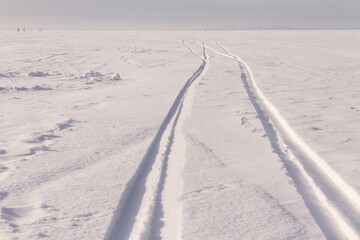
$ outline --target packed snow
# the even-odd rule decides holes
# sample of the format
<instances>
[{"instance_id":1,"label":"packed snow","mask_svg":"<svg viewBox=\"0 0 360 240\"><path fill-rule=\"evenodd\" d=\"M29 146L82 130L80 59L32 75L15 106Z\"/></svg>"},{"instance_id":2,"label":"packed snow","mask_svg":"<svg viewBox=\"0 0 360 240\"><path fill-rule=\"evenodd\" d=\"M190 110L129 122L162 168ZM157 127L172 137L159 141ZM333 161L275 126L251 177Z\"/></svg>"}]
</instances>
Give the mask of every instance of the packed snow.
<instances>
[{"instance_id":1,"label":"packed snow","mask_svg":"<svg viewBox=\"0 0 360 240\"><path fill-rule=\"evenodd\" d=\"M253 31L22 31L0 30L0 37L0 202L0 239L207 239L360 239L360 30L312 31L269 30Z\"/></svg>"}]
</instances>

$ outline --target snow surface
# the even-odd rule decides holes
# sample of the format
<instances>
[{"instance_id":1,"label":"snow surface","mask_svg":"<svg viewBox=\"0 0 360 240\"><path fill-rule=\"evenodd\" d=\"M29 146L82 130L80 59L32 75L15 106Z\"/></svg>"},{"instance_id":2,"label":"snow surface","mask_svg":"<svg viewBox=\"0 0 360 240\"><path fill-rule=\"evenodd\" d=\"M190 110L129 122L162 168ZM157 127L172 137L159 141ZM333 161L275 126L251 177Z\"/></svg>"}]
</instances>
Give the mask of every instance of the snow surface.
<instances>
[{"instance_id":1,"label":"snow surface","mask_svg":"<svg viewBox=\"0 0 360 240\"><path fill-rule=\"evenodd\" d=\"M0 239L310 239L359 239L360 233L360 62L360 31L128 31L49 31L20 33L2 30L0 34L0 183Z\"/></svg>"}]
</instances>

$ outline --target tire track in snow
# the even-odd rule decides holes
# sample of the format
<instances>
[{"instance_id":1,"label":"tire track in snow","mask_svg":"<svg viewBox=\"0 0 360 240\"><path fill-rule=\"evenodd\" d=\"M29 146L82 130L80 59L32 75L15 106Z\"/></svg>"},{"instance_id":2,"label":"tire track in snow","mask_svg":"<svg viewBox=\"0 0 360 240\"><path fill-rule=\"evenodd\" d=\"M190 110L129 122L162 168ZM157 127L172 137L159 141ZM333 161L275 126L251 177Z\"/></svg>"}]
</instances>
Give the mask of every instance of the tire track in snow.
<instances>
[{"instance_id":1,"label":"tire track in snow","mask_svg":"<svg viewBox=\"0 0 360 240\"><path fill-rule=\"evenodd\" d=\"M359 228L360 230L360 198L354 189L350 186L319 156L304 142L290 126L275 107L267 99L257 85L249 66L245 62L218 43L218 44L227 54L221 53L209 47L207 48L218 54L235 60L239 65L241 71L241 75L245 88L252 103L257 112L273 148L282 160L304 201L315 220L325 235L329 239L360 239Z\"/></svg>"},{"instance_id":2,"label":"tire track in snow","mask_svg":"<svg viewBox=\"0 0 360 240\"><path fill-rule=\"evenodd\" d=\"M192 99L194 96L194 82L199 80L206 71L208 64L205 45L203 48L203 56L201 65L188 80L178 94L168 113L160 126L158 131L146 152L135 173L127 184L119 202L105 236L104 240L127 239L180 239L181 215L181 210L179 200L182 189L181 171L184 163L186 142L185 137L181 131L182 124L191 111ZM190 47L186 45L194 55L198 56Z\"/></svg>"}]
</instances>

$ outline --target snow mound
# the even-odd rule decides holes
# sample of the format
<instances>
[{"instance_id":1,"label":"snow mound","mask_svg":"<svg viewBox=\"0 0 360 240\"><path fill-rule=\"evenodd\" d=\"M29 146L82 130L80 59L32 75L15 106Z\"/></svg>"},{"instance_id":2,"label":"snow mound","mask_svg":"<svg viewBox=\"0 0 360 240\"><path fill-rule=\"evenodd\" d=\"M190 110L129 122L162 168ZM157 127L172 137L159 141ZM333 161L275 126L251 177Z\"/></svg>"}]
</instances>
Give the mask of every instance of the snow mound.
<instances>
[{"instance_id":1,"label":"snow mound","mask_svg":"<svg viewBox=\"0 0 360 240\"><path fill-rule=\"evenodd\" d=\"M47 90L54 90L52 88L45 85L34 85L36 86L32 87L32 90L38 91Z\"/></svg>"},{"instance_id":2,"label":"snow mound","mask_svg":"<svg viewBox=\"0 0 360 240\"><path fill-rule=\"evenodd\" d=\"M52 88L47 85L43 84L40 85L36 85L32 87L31 88L22 86L23 87L0 87L0 92L3 91L13 91L11 90L20 91L45 91L53 90Z\"/></svg>"},{"instance_id":3,"label":"snow mound","mask_svg":"<svg viewBox=\"0 0 360 240\"><path fill-rule=\"evenodd\" d=\"M118 81L122 80L120 74L116 73L108 73L104 74L99 72L91 71L88 72L81 75L76 76L76 78L80 79L84 79L87 81L84 83L89 84L94 84L100 82L107 82Z\"/></svg>"},{"instance_id":4,"label":"snow mound","mask_svg":"<svg viewBox=\"0 0 360 240\"><path fill-rule=\"evenodd\" d=\"M114 75L113 73L109 80L116 81L122 80L120 75L118 73L114 73Z\"/></svg>"},{"instance_id":5,"label":"snow mound","mask_svg":"<svg viewBox=\"0 0 360 240\"><path fill-rule=\"evenodd\" d=\"M35 72L32 71L27 74L27 75L31 77L43 77L50 76L50 74L46 72L37 71Z\"/></svg>"},{"instance_id":6,"label":"snow mound","mask_svg":"<svg viewBox=\"0 0 360 240\"><path fill-rule=\"evenodd\" d=\"M28 91L29 89L25 87L15 87L15 90L18 91Z\"/></svg>"},{"instance_id":7,"label":"snow mound","mask_svg":"<svg viewBox=\"0 0 360 240\"><path fill-rule=\"evenodd\" d=\"M1 73L0 74L0 78L12 78L16 76L17 75L19 74L16 72L9 72L7 73L3 72Z\"/></svg>"},{"instance_id":8,"label":"snow mound","mask_svg":"<svg viewBox=\"0 0 360 240\"><path fill-rule=\"evenodd\" d=\"M100 78L104 76L104 75L99 72L89 71L91 72L86 73L84 76L84 78L95 77L95 78L99 77Z\"/></svg>"},{"instance_id":9,"label":"snow mound","mask_svg":"<svg viewBox=\"0 0 360 240\"><path fill-rule=\"evenodd\" d=\"M87 80L86 83L87 84L94 84L98 82L102 82L104 80L100 78L91 78Z\"/></svg>"}]
</instances>

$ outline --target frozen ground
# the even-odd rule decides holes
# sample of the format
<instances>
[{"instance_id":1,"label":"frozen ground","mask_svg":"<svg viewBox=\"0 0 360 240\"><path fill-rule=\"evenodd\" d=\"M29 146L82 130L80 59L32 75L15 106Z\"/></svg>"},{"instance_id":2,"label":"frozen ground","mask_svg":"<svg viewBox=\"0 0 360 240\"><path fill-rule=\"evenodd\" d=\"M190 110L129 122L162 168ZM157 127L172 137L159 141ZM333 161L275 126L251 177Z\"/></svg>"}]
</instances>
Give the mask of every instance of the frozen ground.
<instances>
[{"instance_id":1,"label":"frozen ground","mask_svg":"<svg viewBox=\"0 0 360 240\"><path fill-rule=\"evenodd\" d=\"M50 31L18 33L14 31L0 31L0 208L0 239L288 239L360 239L360 114L360 31L166 31L154 32L88 31Z\"/></svg>"}]
</instances>

